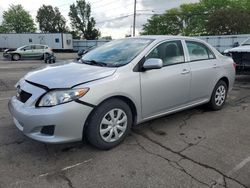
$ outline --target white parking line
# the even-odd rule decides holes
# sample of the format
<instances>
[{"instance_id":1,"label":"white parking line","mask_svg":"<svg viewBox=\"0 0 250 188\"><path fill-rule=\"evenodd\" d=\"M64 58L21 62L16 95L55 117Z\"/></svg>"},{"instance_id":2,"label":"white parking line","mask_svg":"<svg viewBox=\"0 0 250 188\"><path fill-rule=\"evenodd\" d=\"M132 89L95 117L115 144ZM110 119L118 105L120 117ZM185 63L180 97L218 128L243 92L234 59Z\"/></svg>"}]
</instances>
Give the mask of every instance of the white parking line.
<instances>
[{"instance_id":1,"label":"white parking line","mask_svg":"<svg viewBox=\"0 0 250 188\"><path fill-rule=\"evenodd\" d=\"M9 100L11 98L9 97L5 98L0 98L0 101Z\"/></svg>"},{"instance_id":2,"label":"white parking line","mask_svg":"<svg viewBox=\"0 0 250 188\"><path fill-rule=\"evenodd\" d=\"M82 162L72 165L62 168L60 171L65 171L76 167L81 165L85 163L87 163L93 160L91 159L87 160L86 160ZM54 174L52 173L45 173L38 176L39 177L45 177L51 174Z\"/></svg>"},{"instance_id":3,"label":"white parking line","mask_svg":"<svg viewBox=\"0 0 250 188\"><path fill-rule=\"evenodd\" d=\"M241 169L250 162L250 156L246 158L238 164L231 170L227 173L227 177L228 176L234 175L233 174ZM216 184L212 187L216 187L216 186L223 183L223 179L222 177L220 178L216 181Z\"/></svg>"}]
</instances>

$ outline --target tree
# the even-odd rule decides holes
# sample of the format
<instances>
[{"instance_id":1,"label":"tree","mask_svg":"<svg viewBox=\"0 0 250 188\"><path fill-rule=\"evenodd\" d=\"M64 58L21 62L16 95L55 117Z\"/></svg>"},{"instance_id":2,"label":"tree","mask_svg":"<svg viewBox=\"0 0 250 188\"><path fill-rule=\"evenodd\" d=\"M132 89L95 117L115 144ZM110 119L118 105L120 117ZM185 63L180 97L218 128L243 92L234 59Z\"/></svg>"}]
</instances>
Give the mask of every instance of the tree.
<instances>
[{"instance_id":1,"label":"tree","mask_svg":"<svg viewBox=\"0 0 250 188\"><path fill-rule=\"evenodd\" d=\"M101 39L106 40L112 40L112 36L105 36L101 37Z\"/></svg>"},{"instance_id":2,"label":"tree","mask_svg":"<svg viewBox=\"0 0 250 188\"><path fill-rule=\"evenodd\" d=\"M36 30L34 22L30 14L20 5L11 5L9 9L8 10L3 12L3 16L2 29L3 27L5 31L10 32L22 33L27 32L35 32Z\"/></svg>"},{"instance_id":3,"label":"tree","mask_svg":"<svg viewBox=\"0 0 250 188\"><path fill-rule=\"evenodd\" d=\"M162 35L160 34L166 35L170 34L173 35L177 35L181 33L183 28L183 25L182 20L180 16L180 13L178 9L172 9L161 15L155 15L150 18L147 23L143 25L143 32L140 34L145 34Z\"/></svg>"},{"instance_id":4,"label":"tree","mask_svg":"<svg viewBox=\"0 0 250 188\"><path fill-rule=\"evenodd\" d=\"M189 4L184 4L180 6L180 10L183 23L183 30L182 34L187 36L198 35L206 35L207 33L206 29L205 31L205 26L207 21L208 13L205 7L200 3L193 3Z\"/></svg>"},{"instance_id":5,"label":"tree","mask_svg":"<svg viewBox=\"0 0 250 188\"><path fill-rule=\"evenodd\" d=\"M49 6L43 5L44 6L40 7L37 13L36 20L39 24L39 29L43 32L57 33L66 32L68 31L68 29L66 25L66 20L60 12L58 8L57 7L53 8L52 6L48 5Z\"/></svg>"},{"instance_id":6,"label":"tree","mask_svg":"<svg viewBox=\"0 0 250 188\"><path fill-rule=\"evenodd\" d=\"M93 17L91 17L91 8L90 4L85 2L85 0L77 0L76 5L73 3L70 7L69 18L70 16L71 24L72 28L78 33L81 33L83 38L89 40L93 39L97 39L100 35L100 33L95 27L96 22L95 21Z\"/></svg>"},{"instance_id":7,"label":"tree","mask_svg":"<svg viewBox=\"0 0 250 188\"><path fill-rule=\"evenodd\" d=\"M250 2L249 0L201 0L197 3L185 4L181 5L178 9L173 9L167 10L164 14L152 16L143 27L143 30L141 34L172 34L174 35L178 34L190 36L195 35L208 35L227 34L248 33L250 32L249 28Z\"/></svg>"},{"instance_id":8,"label":"tree","mask_svg":"<svg viewBox=\"0 0 250 188\"><path fill-rule=\"evenodd\" d=\"M243 10L239 11L238 9L234 8L229 8L225 9L222 9L217 11L209 17L208 21L206 25L206 29L209 35L221 35L238 34L242 34L249 33L250 31L250 12L247 10ZM240 19L243 18L245 19Z\"/></svg>"},{"instance_id":9,"label":"tree","mask_svg":"<svg viewBox=\"0 0 250 188\"><path fill-rule=\"evenodd\" d=\"M0 26L0 33L7 33L8 31L6 28L1 25Z\"/></svg>"}]
</instances>

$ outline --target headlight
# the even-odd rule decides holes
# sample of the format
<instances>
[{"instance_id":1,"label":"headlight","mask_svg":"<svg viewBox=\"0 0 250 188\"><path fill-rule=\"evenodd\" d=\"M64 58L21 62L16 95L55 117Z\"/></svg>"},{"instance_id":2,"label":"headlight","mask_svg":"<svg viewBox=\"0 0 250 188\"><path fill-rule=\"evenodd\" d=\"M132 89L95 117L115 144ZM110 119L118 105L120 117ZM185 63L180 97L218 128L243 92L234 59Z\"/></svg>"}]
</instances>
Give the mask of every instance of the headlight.
<instances>
[{"instance_id":1,"label":"headlight","mask_svg":"<svg viewBox=\"0 0 250 188\"><path fill-rule=\"evenodd\" d=\"M65 103L78 99L84 96L89 90L89 88L84 88L82 89L78 89L60 90L56 90L50 91L43 96L38 102L38 106L41 107L49 107Z\"/></svg>"}]
</instances>

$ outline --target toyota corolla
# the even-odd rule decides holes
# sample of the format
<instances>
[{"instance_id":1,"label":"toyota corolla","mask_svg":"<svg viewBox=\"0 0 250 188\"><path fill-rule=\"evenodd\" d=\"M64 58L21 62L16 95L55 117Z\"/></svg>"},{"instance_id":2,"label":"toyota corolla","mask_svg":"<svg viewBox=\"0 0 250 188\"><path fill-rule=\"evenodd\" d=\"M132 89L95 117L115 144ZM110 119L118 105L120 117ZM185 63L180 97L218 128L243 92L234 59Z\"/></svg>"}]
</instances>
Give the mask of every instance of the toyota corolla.
<instances>
[{"instance_id":1,"label":"toyota corolla","mask_svg":"<svg viewBox=\"0 0 250 188\"><path fill-rule=\"evenodd\" d=\"M176 36L143 36L141 37L115 40L93 50L86 54L77 62L64 63L47 66L29 73L22 78L16 85L17 95L12 97L9 103L9 108L16 126L25 135L36 140L47 143L62 143L79 141L85 138L93 145L101 149L109 149L121 143L128 134L131 126L159 117L199 105L206 104L213 110L221 110L226 100L227 94L233 87L235 76L235 68L233 60L223 56L216 50L208 44L198 39Z\"/></svg>"}]
</instances>

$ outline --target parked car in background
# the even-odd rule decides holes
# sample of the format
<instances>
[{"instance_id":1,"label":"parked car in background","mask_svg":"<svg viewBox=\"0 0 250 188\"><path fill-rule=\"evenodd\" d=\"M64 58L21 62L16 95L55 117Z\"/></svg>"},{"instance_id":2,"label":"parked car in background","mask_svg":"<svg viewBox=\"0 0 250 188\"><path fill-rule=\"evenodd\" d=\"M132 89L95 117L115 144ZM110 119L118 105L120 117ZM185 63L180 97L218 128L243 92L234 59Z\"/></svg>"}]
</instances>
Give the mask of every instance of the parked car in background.
<instances>
[{"instance_id":1,"label":"parked car in background","mask_svg":"<svg viewBox=\"0 0 250 188\"><path fill-rule=\"evenodd\" d=\"M9 58L12 60L17 61L21 59L34 59L38 58L40 59L44 59L48 56L53 55L53 51L52 50L49 46L45 45L37 44L33 44L31 45L27 45L20 47L15 50L11 50L7 49L4 51L3 55L5 58Z\"/></svg>"},{"instance_id":2,"label":"parked car in background","mask_svg":"<svg viewBox=\"0 0 250 188\"><path fill-rule=\"evenodd\" d=\"M93 47L89 47L88 49L83 49L79 50L77 54L78 55L78 59L77 57L78 61L81 57L82 59L82 56L92 50L98 46L91 46Z\"/></svg>"},{"instance_id":3,"label":"parked car in background","mask_svg":"<svg viewBox=\"0 0 250 188\"><path fill-rule=\"evenodd\" d=\"M249 38L240 45L236 43L233 45L235 46L234 48L225 50L224 53L226 55L231 56L236 64L236 70L238 74L250 74L250 38Z\"/></svg>"},{"instance_id":4,"label":"parked car in background","mask_svg":"<svg viewBox=\"0 0 250 188\"><path fill-rule=\"evenodd\" d=\"M9 103L9 109L13 117L14 122L18 129L30 138L47 143L61 143L79 141L85 138L93 145L101 149L109 149L121 143L129 133L131 126L159 117L193 107L199 105L206 104L213 110L221 110L226 100L227 94L233 87L235 76L235 69L233 60L220 54L217 50L201 40L187 37L173 36L142 36L140 37L115 40L105 44L85 54L80 61L60 64L54 64L27 74L16 84L17 92L16 96L12 97Z\"/></svg>"}]
</instances>

